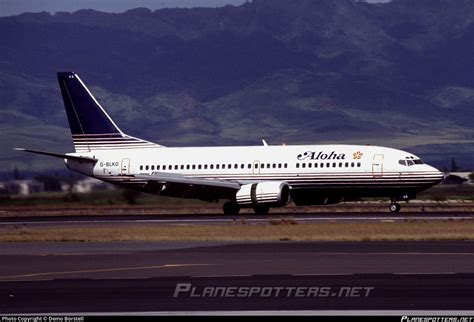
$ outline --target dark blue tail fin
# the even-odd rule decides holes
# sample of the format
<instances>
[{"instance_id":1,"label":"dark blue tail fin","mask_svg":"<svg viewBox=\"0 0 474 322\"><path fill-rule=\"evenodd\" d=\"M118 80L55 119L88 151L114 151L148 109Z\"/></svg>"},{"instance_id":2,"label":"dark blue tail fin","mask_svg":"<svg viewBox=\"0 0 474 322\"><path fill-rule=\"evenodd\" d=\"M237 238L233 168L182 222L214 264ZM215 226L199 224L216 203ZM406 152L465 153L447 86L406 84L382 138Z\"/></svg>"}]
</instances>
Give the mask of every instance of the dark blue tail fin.
<instances>
[{"instance_id":1,"label":"dark blue tail fin","mask_svg":"<svg viewBox=\"0 0 474 322\"><path fill-rule=\"evenodd\" d=\"M110 118L89 91L81 80L76 74L69 72L57 73L60 87L66 110L71 131L73 135L96 134L121 134L121 131Z\"/></svg>"},{"instance_id":2,"label":"dark blue tail fin","mask_svg":"<svg viewBox=\"0 0 474 322\"><path fill-rule=\"evenodd\" d=\"M156 144L129 136L123 133L113 121L87 88L78 75L72 72L60 72L57 75L74 143L77 152L96 150L102 150L127 148L162 147Z\"/></svg>"}]
</instances>

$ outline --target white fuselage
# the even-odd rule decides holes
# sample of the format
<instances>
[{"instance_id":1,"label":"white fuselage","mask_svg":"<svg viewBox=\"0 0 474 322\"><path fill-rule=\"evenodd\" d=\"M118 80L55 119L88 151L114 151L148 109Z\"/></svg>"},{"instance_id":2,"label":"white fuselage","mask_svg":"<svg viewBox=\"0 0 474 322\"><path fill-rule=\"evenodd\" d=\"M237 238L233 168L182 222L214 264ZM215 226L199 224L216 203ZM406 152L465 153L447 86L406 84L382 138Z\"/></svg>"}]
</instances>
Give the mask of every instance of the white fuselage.
<instances>
[{"instance_id":1,"label":"white fuselage","mask_svg":"<svg viewBox=\"0 0 474 322\"><path fill-rule=\"evenodd\" d=\"M152 176L161 173L178 173L187 177L228 180L244 184L266 181L283 181L288 183L292 191L292 196L298 197L298 190L307 191L323 190L326 196L401 196L414 194L439 182L443 177L442 173L427 164L423 164L419 158L405 151L389 148L373 146L341 145L284 145L278 146L205 147L161 148L100 150L84 153L75 153L75 155L89 156L100 160L93 166L68 161L68 166L72 169L93 177L110 182L123 185L140 184L141 180L133 177L143 175Z\"/></svg>"},{"instance_id":2,"label":"white fuselage","mask_svg":"<svg viewBox=\"0 0 474 322\"><path fill-rule=\"evenodd\" d=\"M257 214L267 213L271 207L286 206L291 200L297 205L314 205L335 203L355 197L391 197L390 211L398 212L401 206L395 201L413 199L417 193L434 185L443 179L442 173L421 161L418 157L404 151L384 147L351 145L296 145L268 146L264 140L262 146L216 147L182 147L170 148L126 134L119 128L92 94L78 75L73 72L58 72L57 76L76 152L67 154L19 148L17 150L64 159L70 169L114 184L157 195L210 201L229 200L222 205L225 214L238 214L241 207L252 207Z\"/></svg>"}]
</instances>

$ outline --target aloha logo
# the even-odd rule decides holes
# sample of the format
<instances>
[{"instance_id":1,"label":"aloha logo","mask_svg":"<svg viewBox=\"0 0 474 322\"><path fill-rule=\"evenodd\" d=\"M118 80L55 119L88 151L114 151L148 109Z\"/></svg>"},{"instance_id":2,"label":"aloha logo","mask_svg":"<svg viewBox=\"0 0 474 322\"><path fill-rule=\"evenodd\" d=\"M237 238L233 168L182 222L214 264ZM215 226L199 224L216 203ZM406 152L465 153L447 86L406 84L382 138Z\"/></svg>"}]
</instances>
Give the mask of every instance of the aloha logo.
<instances>
[{"instance_id":1,"label":"aloha logo","mask_svg":"<svg viewBox=\"0 0 474 322\"><path fill-rule=\"evenodd\" d=\"M353 159L360 160L363 155L363 153L359 151L358 151L354 153L353 154Z\"/></svg>"},{"instance_id":2,"label":"aloha logo","mask_svg":"<svg viewBox=\"0 0 474 322\"><path fill-rule=\"evenodd\" d=\"M339 154L334 151L328 154L329 153L325 153L322 151L317 152L319 153L312 151L308 151L298 155L297 158L299 160L307 160L305 159L314 160L344 160L345 158L345 154L343 153L339 153Z\"/></svg>"}]
</instances>

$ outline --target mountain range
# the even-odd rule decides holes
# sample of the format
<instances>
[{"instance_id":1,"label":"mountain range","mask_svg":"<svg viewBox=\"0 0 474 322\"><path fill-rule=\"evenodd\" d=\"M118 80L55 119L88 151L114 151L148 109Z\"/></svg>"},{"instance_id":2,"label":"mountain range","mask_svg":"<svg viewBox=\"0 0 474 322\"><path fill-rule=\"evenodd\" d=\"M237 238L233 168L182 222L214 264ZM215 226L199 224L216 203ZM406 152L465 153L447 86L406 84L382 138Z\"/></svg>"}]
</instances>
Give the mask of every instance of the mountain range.
<instances>
[{"instance_id":1,"label":"mountain range","mask_svg":"<svg viewBox=\"0 0 474 322\"><path fill-rule=\"evenodd\" d=\"M394 0L388 3L369 3L352 0L253 0L241 5L216 8L166 9L152 11L143 7L118 14L86 10L69 13L30 13L0 18L0 165L3 172L11 172L15 166L22 171L45 171L65 168L60 161L25 155L10 150L18 146L62 152L72 151L72 144L56 76L57 71L76 71L124 132L168 146L203 145L255 145L266 139L269 144L309 144L342 143L380 145L406 149L440 168L449 166L451 158L455 158L459 167L474 168L474 2L470 0Z\"/></svg>"}]
</instances>

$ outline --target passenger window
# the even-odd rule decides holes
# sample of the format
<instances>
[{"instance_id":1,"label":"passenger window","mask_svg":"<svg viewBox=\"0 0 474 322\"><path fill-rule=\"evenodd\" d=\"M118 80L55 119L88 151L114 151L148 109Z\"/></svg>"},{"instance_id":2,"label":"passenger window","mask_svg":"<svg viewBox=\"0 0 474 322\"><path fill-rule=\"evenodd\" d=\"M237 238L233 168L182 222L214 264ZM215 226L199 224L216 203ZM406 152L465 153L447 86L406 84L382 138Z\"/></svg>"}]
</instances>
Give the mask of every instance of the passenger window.
<instances>
[{"instance_id":1,"label":"passenger window","mask_svg":"<svg viewBox=\"0 0 474 322\"><path fill-rule=\"evenodd\" d=\"M361 163L359 161L357 164L357 167L361 167Z\"/></svg>"},{"instance_id":2,"label":"passenger window","mask_svg":"<svg viewBox=\"0 0 474 322\"><path fill-rule=\"evenodd\" d=\"M232 165L230 164L228 164L228 169L231 169L232 167Z\"/></svg>"},{"instance_id":3,"label":"passenger window","mask_svg":"<svg viewBox=\"0 0 474 322\"><path fill-rule=\"evenodd\" d=\"M192 165L192 169L195 170L196 169L196 165Z\"/></svg>"},{"instance_id":4,"label":"passenger window","mask_svg":"<svg viewBox=\"0 0 474 322\"><path fill-rule=\"evenodd\" d=\"M251 169L251 164L248 164L248 169Z\"/></svg>"},{"instance_id":5,"label":"passenger window","mask_svg":"<svg viewBox=\"0 0 474 322\"><path fill-rule=\"evenodd\" d=\"M238 164L234 164L234 169L238 169Z\"/></svg>"},{"instance_id":6,"label":"passenger window","mask_svg":"<svg viewBox=\"0 0 474 322\"><path fill-rule=\"evenodd\" d=\"M349 165L347 161L345 164L345 167L348 167Z\"/></svg>"},{"instance_id":7,"label":"passenger window","mask_svg":"<svg viewBox=\"0 0 474 322\"><path fill-rule=\"evenodd\" d=\"M172 165L169 165L168 168L170 170L172 170Z\"/></svg>"},{"instance_id":8,"label":"passenger window","mask_svg":"<svg viewBox=\"0 0 474 322\"><path fill-rule=\"evenodd\" d=\"M327 164L326 162L326 167L330 167L331 166L329 162Z\"/></svg>"},{"instance_id":9,"label":"passenger window","mask_svg":"<svg viewBox=\"0 0 474 322\"><path fill-rule=\"evenodd\" d=\"M343 165L343 163L341 161L339 164L339 167L342 167Z\"/></svg>"},{"instance_id":10,"label":"passenger window","mask_svg":"<svg viewBox=\"0 0 474 322\"><path fill-rule=\"evenodd\" d=\"M146 164L145 170L149 170L149 166L147 165Z\"/></svg>"},{"instance_id":11,"label":"passenger window","mask_svg":"<svg viewBox=\"0 0 474 322\"><path fill-rule=\"evenodd\" d=\"M321 163L320 166L322 168L324 168L324 163Z\"/></svg>"},{"instance_id":12,"label":"passenger window","mask_svg":"<svg viewBox=\"0 0 474 322\"><path fill-rule=\"evenodd\" d=\"M276 163L272 164L272 168L276 168L276 164L274 164Z\"/></svg>"},{"instance_id":13,"label":"passenger window","mask_svg":"<svg viewBox=\"0 0 474 322\"><path fill-rule=\"evenodd\" d=\"M311 168L312 166L312 164L310 163L308 163L308 168Z\"/></svg>"},{"instance_id":14,"label":"passenger window","mask_svg":"<svg viewBox=\"0 0 474 322\"><path fill-rule=\"evenodd\" d=\"M140 170L143 170L143 165L140 165Z\"/></svg>"},{"instance_id":15,"label":"passenger window","mask_svg":"<svg viewBox=\"0 0 474 322\"><path fill-rule=\"evenodd\" d=\"M190 169L190 165L188 165L190 164L186 165L186 169L189 170Z\"/></svg>"},{"instance_id":16,"label":"passenger window","mask_svg":"<svg viewBox=\"0 0 474 322\"><path fill-rule=\"evenodd\" d=\"M351 166L352 167L354 167L354 163L352 161Z\"/></svg>"},{"instance_id":17,"label":"passenger window","mask_svg":"<svg viewBox=\"0 0 474 322\"><path fill-rule=\"evenodd\" d=\"M182 170L184 170L184 165L181 165L180 168Z\"/></svg>"},{"instance_id":18,"label":"passenger window","mask_svg":"<svg viewBox=\"0 0 474 322\"><path fill-rule=\"evenodd\" d=\"M243 165L245 164L241 164L241 169L244 169L245 166Z\"/></svg>"},{"instance_id":19,"label":"passenger window","mask_svg":"<svg viewBox=\"0 0 474 322\"><path fill-rule=\"evenodd\" d=\"M306 167L306 163L302 163L302 168L305 168Z\"/></svg>"},{"instance_id":20,"label":"passenger window","mask_svg":"<svg viewBox=\"0 0 474 322\"><path fill-rule=\"evenodd\" d=\"M336 167L336 163L333 163L333 167Z\"/></svg>"},{"instance_id":21,"label":"passenger window","mask_svg":"<svg viewBox=\"0 0 474 322\"><path fill-rule=\"evenodd\" d=\"M177 170L178 170L178 165L175 165L174 169Z\"/></svg>"},{"instance_id":22,"label":"passenger window","mask_svg":"<svg viewBox=\"0 0 474 322\"><path fill-rule=\"evenodd\" d=\"M212 163L210 166L210 169L214 169L214 165Z\"/></svg>"},{"instance_id":23,"label":"passenger window","mask_svg":"<svg viewBox=\"0 0 474 322\"><path fill-rule=\"evenodd\" d=\"M154 165L151 165L151 170L154 170Z\"/></svg>"},{"instance_id":24,"label":"passenger window","mask_svg":"<svg viewBox=\"0 0 474 322\"><path fill-rule=\"evenodd\" d=\"M206 163L204 166L204 169L207 169L208 167L208 165Z\"/></svg>"},{"instance_id":25,"label":"passenger window","mask_svg":"<svg viewBox=\"0 0 474 322\"><path fill-rule=\"evenodd\" d=\"M280 162L278 165L279 170L281 167L282 169L282 164Z\"/></svg>"},{"instance_id":26,"label":"passenger window","mask_svg":"<svg viewBox=\"0 0 474 322\"><path fill-rule=\"evenodd\" d=\"M216 169L219 169L220 167L220 165L218 164L216 164Z\"/></svg>"},{"instance_id":27,"label":"passenger window","mask_svg":"<svg viewBox=\"0 0 474 322\"><path fill-rule=\"evenodd\" d=\"M288 168L288 164L286 162L284 165L284 168Z\"/></svg>"},{"instance_id":28,"label":"passenger window","mask_svg":"<svg viewBox=\"0 0 474 322\"><path fill-rule=\"evenodd\" d=\"M198 166L198 170L201 170L202 169L202 165L199 164Z\"/></svg>"},{"instance_id":29,"label":"passenger window","mask_svg":"<svg viewBox=\"0 0 474 322\"><path fill-rule=\"evenodd\" d=\"M296 163L296 168L299 168L299 163Z\"/></svg>"},{"instance_id":30,"label":"passenger window","mask_svg":"<svg viewBox=\"0 0 474 322\"><path fill-rule=\"evenodd\" d=\"M271 166L271 164L269 162L267 165L267 168L270 168Z\"/></svg>"}]
</instances>

